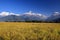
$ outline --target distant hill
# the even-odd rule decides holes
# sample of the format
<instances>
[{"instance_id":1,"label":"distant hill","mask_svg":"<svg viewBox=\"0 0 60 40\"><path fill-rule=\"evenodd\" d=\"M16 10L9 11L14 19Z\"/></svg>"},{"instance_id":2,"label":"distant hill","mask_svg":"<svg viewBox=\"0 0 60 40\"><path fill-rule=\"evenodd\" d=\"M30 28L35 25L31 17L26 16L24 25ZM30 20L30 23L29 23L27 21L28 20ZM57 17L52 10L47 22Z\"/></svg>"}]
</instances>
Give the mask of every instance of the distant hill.
<instances>
[{"instance_id":1,"label":"distant hill","mask_svg":"<svg viewBox=\"0 0 60 40\"><path fill-rule=\"evenodd\" d=\"M46 20L50 22L60 22L60 13L59 12L55 12L50 16L46 19Z\"/></svg>"},{"instance_id":2,"label":"distant hill","mask_svg":"<svg viewBox=\"0 0 60 40\"><path fill-rule=\"evenodd\" d=\"M26 22L51 22L60 23L60 13L59 12L55 12L50 16L49 17L45 16L46 15L32 13L31 12L29 13L22 14L18 16L17 15L13 15L1 16L0 18L0 22L23 22L21 21Z\"/></svg>"}]
</instances>

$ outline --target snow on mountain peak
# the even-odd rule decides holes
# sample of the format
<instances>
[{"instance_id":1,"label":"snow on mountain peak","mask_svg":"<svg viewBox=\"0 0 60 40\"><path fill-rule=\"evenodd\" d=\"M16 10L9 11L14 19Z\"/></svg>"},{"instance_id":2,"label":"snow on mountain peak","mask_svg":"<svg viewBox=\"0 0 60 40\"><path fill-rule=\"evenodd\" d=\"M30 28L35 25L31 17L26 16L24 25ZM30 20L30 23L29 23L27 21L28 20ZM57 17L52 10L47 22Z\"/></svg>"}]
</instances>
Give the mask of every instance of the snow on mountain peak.
<instances>
[{"instance_id":1,"label":"snow on mountain peak","mask_svg":"<svg viewBox=\"0 0 60 40\"><path fill-rule=\"evenodd\" d=\"M59 16L60 14L60 12L54 12L53 16L54 15L55 16Z\"/></svg>"},{"instance_id":2,"label":"snow on mountain peak","mask_svg":"<svg viewBox=\"0 0 60 40\"><path fill-rule=\"evenodd\" d=\"M38 18L45 19L48 17L44 15L39 13L34 13L31 11L21 14L17 14L8 12L2 12L1 11L0 16L4 17L5 16L13 15L20 16L24 16L25 17L26 16L31 18L32 17Z\"/></svg>"},{"instance_id":3,"label":"snow on mountain peak","mask_svg":"<svg viewBox=\"0 0 60 40\"><path fill-rule=\"evenodd\" d=\"M2 12L1 11L0 16L4 16L13 15L19 16L21 14L17 14L8 12Z\"/></svg>"},{"instance_id":4,"label":"snow on mountain peak","mask_svg":"<svg viewBox=\"0 0 60 40\"><path fill-rule=\"evenodd\" d=\"M27 16L33 16L37 17L41 19L46 19L48 17L44 15L39 13L34 13L31 11L24 13L26 17Z\"/></svg>"},{"instance_id":5,"label":"snow on mountain peak","mask_svg":"<svg viewBox=\"0 0 60 40\"><path fill-rule=\"evenodd\" d=\"M29 15L38 16L43 17L41 16L47 17L45 15L38 13L34 13L31 11L25 13L22 15Z\"/></svg>"}]
</instances>

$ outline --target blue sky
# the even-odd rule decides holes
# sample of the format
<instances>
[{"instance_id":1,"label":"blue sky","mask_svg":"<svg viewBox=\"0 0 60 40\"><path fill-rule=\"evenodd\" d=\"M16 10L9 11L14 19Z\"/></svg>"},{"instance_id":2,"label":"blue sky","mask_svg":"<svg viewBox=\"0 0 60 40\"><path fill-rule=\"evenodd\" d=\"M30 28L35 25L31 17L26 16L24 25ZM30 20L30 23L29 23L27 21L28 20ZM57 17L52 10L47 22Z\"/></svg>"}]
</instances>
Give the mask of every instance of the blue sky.
<instances>
[{"instance_id":1,"label":"blue sky","mask_svg":"<svg viewBox=\"0 0 60 40\"><path fill-rule=\"evenodd\" d=\"M57 11L60 12L60 0L0 0L0 12L7 11L7 12L20 13L21 14L26 12L31 11L35 13L41 13L45 15L51 15L52 13Z\"/></svg>"}]
</instances>

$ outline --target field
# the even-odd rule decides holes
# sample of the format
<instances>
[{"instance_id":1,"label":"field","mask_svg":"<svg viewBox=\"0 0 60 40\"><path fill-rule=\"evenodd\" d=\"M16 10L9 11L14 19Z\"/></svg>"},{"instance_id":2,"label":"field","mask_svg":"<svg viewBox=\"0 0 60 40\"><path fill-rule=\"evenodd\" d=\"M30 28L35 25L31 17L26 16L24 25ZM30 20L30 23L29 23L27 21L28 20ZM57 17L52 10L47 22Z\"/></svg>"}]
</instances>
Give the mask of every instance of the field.
<instances>
[{"instance_id":1,"label":"field","mask_svg":"<svg viewBox=\"0 0 60 40\"><path fill-rule=\"evenodd\" d=\"M60 23L32 23L18 22L0 22L0 40L60 40Z\"/></svg>"}]
</instances>

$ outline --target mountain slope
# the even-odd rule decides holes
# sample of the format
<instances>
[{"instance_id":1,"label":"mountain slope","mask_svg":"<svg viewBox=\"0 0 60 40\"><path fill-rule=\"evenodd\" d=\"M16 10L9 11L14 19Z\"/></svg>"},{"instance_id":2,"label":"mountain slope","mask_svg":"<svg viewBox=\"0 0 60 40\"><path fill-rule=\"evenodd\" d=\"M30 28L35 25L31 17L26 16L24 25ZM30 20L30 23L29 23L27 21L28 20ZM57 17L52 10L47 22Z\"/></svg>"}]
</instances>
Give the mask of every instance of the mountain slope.
<instances>
[{"instance_id":1,"label":"mountain slope","mask_svg":"<svg viewBox=\"0 0 60 40\"><path fill-rule=\"evenodd\" d=\"M28 13L22 14L18 16L14 15L8 15L0 18L0 21L43 21L47 18L45 17L47 16L40 14L29 12Z\"/></svg>"},{"instance_id":2,"label":"mountain slope","mask_svg":"<svg viewBox=\"0 0 60 40\"><path fill-rule=\"evenodd\" d=\"M47 21L54 22L60 22L60 13L58 12L54 12L52 15L47 18Z\"/></svg>"},{"instance_id":3,"label":"mountain slope","mask_svg":"<svg viewBox=\"0 0 60 40\"><path fill-rule=\"evenodd\" d=\"M46 18L44 15L40 14L41 15L37 14L24 14L19 17L21 17L28 21L34 20L38 21L43 20L47 19Z\"/></svg>"},{"instance_id":4,"label":"mountain slope","mask_svg":"<svg viewBox=\"0 0 60 40\"><path fill-rule=\"evenodd\" d=\"M0 21L24 21L21 17L14 15L10 15L0 18Z\"/></svg>"},{"instance_id":5,"label":"mountain slope","mask_svg":"<svg viewBox=\"0 0 60 40\"><path fill-rule=\"evenodd\" d=\"M1 16L0 18L0 22L3 21L15 22L22 21L35 21L48 22L60 22L60 13L59 12L55 12L50 16L48 17L44 15L36 13L28 12L24 14L22 14L16 15L18 14L13 14L5 16Z\"/></svg>"}]
</instances>

